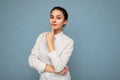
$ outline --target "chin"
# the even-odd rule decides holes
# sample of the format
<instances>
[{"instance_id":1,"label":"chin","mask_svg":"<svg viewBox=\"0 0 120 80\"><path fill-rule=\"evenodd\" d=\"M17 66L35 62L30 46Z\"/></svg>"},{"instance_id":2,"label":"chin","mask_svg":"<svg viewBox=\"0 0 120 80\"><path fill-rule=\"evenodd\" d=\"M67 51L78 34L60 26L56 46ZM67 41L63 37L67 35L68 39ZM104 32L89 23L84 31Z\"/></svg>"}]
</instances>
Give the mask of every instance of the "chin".
<instances>
[{"instance_id":1,"label":"chin","mask_svg":"<svg viewBox=\"0 0 120 80\"><path fill-rule=\"evenodd\" d=\"M53 29L59 29L57 27L53 27Z\"/></svg>"}]
</instances>

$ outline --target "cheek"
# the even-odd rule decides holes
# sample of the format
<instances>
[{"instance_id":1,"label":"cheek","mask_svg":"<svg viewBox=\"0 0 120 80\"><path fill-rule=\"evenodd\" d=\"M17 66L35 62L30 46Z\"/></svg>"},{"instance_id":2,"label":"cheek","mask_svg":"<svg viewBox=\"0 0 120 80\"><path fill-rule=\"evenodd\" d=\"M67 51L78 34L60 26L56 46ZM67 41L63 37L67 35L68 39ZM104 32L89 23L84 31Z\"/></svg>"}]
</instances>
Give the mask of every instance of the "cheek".
<instances>
[{"instance_id":1,"label":"cheek","mask_svg":"<svg viewBox=\"0 0 120 80\"><path fill-rule=\"evenodd\" d=\"M50 25L52 22L52 20L50 18L49 21Z\"/></svg>"},{"instance_id":2,"label":"cheek","mask_svg":"<svg viewBox=\"0 0 120 80\"><path fill-rule=\"evenodd\" d=\"M64 22L63 20L59 20L58 22L61 26L62 24L63 26Z\"/></svg>"}]
</instances>

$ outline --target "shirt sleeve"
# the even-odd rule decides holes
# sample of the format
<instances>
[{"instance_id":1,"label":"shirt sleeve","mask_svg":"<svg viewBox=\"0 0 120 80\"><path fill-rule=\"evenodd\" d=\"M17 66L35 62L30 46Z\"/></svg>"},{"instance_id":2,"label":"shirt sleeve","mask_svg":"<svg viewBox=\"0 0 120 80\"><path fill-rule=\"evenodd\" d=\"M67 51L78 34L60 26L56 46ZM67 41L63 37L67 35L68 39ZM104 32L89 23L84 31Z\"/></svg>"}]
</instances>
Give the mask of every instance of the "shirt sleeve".
<instances>
[{"instance_id":1,"label":"shirt sleeve","mask_svg":"<svg viewBox=\"0 0 120 80\"><path fill-rule=\"evenodd\" d=\"M32 50L28 60L29 64L32 68L35 68L38 72L39 73L44 72L44 71L46 64L47 63L45 63L41 61L40 61L39 57L38 53L39 55L39 49L41 38L43 36L40 35L37 39L35 44Z\"/></svg>"},{"instance_id":2,"label":"shirt sleeve","mask_svg":"<svg viewBox=\"0 0 120 80\"><path fill-rule=\"evenodd\" d=\"M49 57L53 66L54 66L55 71L58 72L62 71L67 64L71 56L73 49L74 42L72 40L64 49L61 54L61 56L59 56L55 53L57 53L57 51L54 51L48 54Z\"/></svg>"}]
</instances>

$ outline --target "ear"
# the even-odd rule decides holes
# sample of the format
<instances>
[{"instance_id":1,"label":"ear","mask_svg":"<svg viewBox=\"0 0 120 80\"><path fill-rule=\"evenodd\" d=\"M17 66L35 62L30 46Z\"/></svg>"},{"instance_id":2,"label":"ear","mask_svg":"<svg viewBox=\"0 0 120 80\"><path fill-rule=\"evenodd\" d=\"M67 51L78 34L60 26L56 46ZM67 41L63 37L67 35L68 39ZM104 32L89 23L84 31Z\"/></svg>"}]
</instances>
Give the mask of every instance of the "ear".
<instances>
[{"instance_id":1,"label":"ear","mask_svg":"<svg viewBox=\"0 0 120 80\"><path fill-rule=\"evenodd\" d=\"M64 23L65 26L67 24L67 20L65 20Z\"/></svg>"}]
</instances>

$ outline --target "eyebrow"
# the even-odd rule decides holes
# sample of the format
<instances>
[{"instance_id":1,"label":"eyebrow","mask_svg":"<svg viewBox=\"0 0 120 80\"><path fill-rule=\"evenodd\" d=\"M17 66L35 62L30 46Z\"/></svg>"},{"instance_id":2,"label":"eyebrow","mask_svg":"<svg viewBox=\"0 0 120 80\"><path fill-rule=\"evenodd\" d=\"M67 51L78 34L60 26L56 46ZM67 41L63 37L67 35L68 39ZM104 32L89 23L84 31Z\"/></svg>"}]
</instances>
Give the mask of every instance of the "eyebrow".
<instances>
[{"instance_id":1,"label":"eyebrow","mask_svg":"<svg viewBox=\"0 0 120 80\"><path fill-rule=\"evenodd\" d=\"M57 16L61 16L62 18L62 15L55 15ZM54 15L49 15L52 16Z\"/></svg>"}]
</instances>

